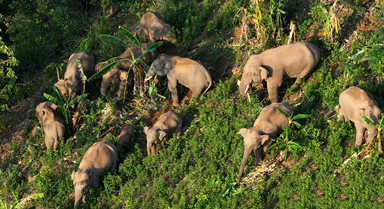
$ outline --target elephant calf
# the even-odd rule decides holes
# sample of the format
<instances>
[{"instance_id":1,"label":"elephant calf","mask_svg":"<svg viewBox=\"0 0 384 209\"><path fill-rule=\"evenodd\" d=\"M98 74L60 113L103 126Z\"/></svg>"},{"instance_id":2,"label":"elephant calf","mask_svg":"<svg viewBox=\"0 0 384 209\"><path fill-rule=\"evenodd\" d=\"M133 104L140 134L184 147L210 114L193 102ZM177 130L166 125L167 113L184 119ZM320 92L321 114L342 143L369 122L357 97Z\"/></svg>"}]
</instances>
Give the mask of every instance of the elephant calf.
<instances>
[{"instance_id":1,"label":"elephant calf","mask_svg":"<svg viewBox=\"0 0 384 209\"><path fill-rule=\"evenodd\" d=\"M152 64L146 76L145 80L149 80L151 78L156 74L160 76L167 76L168 80L168 87L172 97L174 106L179 106L179 101L177 87L178 83L182 84L187 87L192 91L192 97L197 97L202 91L205 88L204 94L210 87L212 83L211 77L208 71L199 63L195 61L188 58L183 58L176 56L170 56L165 54L161 54Z\"/></svg>"},{"instance_id":2,"label":"elephant calf","mask_svg":"<svg viewBox=\"0 0 384 209\"><path fill-rule=\"evenodd\" d=\"M118 94L118 98L119 97L123 96L128 71L129 71L128 80L128 84L132 84L134 74L132 70L130 70L132 62L127 60L119 62L121 63L118 66L102 76L102 83L100 91L103 96L106 96L106 92L110 85L113 84L120 83ZM134 59L140 56L143 52L141 48L136 46L134 46L127 50L118 57L123 58ZM150 52L145 55L141 58L147 65L151 64L156 57L156 52ZM142 43L143 50L146 50L152 43ZM98 71L100 65L105 62L101 62L96 65L96 71ZM132 57L131 51L135 57Z\"/></svg>"},{"instance_id":3,"label":"elephant calf","mask_svg":"<svg viewBox=\"0 0 384 209\"><path fill-rule=\"evenodd\" d=\"M364 115L371 120L376 124L378 124L378 121L382 112L377 103L374 99L372 94L358 87L353 86L347 89L340 94L339 101L339 106L337 106L333 109L338 113L338 121L340 121L342 116L344 116L345 121L353 121L355 125L356 131L356 137L355 146L361 146L364 137L364 133L367 128L368 132L368 136L366 142L369 144L372 140L376 134L377 128L366 123L360 114Z\"/></svg>"},{"instance_id":4,"label":"elephant calf","mask_svg":"<svg viewBox=\"0 0 384 209\"><path fill-rule=\"evenodd\" d=\"M127 124L125 125L124 125L116 143L116 146L119 147L124 146L128 147L130 142L130 139L134 131L134 127L132 125L128 124Z\"/></svg>"},{"instance_id":5,"label":"elephant calf","mask_svg":"<svg viewBox=\"0 0 384 209\"><path fill-rule=\"evenodd\" d=\"M46 102L45 104L43 103L37 106L36 110L37 112L38 117L42 127L42 131L45 136L45 143L48 150L53 146L53 149L56 150L59 144L61 139L64 137L65 132L65 128L64 121L60 118L59 114L52 108L58 107L56 105L49 103L51 102ZM52 107L48 106L51 105Z\"/></svg>"},{"instance_id":6,"label":"elephant calf","mask_svg":"<svg viewBox=\"0 0 384 209\"><path fill-rule=\"evenodd\" d=\"M151 42L155 42L159 40L166 40L175 43L176 40L169 37L169 33L172 29L172 28L169 24L165 23L161 17L152 12L147 12L141 17L140 21L140 25L141 29L140 28L140 33L143 34L143 33L148 36Z\"/></svg>"},{"instance_id":7,"label":"elephant calf","mask_svg":"<svg viewBox=\"0 0 384 209\"><path fill-rule=\"evenodd\" d=\"M282 85L284 74L292 78L303 78L312 71L320 60L320 51L318 47L310 43L298 42L297 43L281 46L267 50L260 54L252 55L248 60L244 68L239 88L240 93L244 96L247 96L246 92L251 86L252 82L259 82L266 81L270 102L278 102L278 88Z\"/></svg>"},{"instance_id":8,"label":"elephant calf","mask_svg":"<svg viewBox=\"0 0 384 209\"><path fill-rule=\"evenodd\" d=\"M47 101L42 103L41 103L37 106L35 110L36 110L36 114L38 118L41 128L43 134L45 134L44 131L43 116L44 116L42 110L42 109L44 106L48 106L52 108L54 110L55 110L59 107L58 106L49 101Z\"/></svg>"},{"instance_id":9,"label":"elephant calf","mask_svg":"<svg viewBox=\"0 0 384 209\"><path fill-rule=\"evenodd\" d=\"M259 116L255 122L252 128L247 129L245 128L240 129L238 133L244 137L244 152L236 184L240 183L241 177L248 158L252 151L256 152L255 153L255 165L262 163L262 158L266 155L268 147L272 144L270 137L274 138L281 134L285 128L289 123L287 117L278 111L276 107L278 107L282 110L288 115L290 115L294 112L287 102L280 103L272 103L271 105L267 106L261 111Z\"/></svg>"},{"instance_id":10,"label":"elephant calf","mask_svg":"<svg viewBox=\"0 0 384 209\"><path fill-rule=\"evenodd\" d=\"M149 156L152 152L152 155L155 155L155 148L154 143L158 140L162 141L164 138L169 139L173 134L174 133L177 135L181 134L182 130L182 120L181 116L177 113L173 111L170 111L162 115L152 128L149 129L149 127L144 127L144 133L146 134L147 142L147 152Z\"/></svg>"},{"instance_id":11,"label":"elephant calf","mask_svg":"<svg viewBox=\"0 0 384 209\"><path fill-rule=\"evenodd\" d=\"M87 77L88 78L95 74L95 67L93 58L85 51L81 52L72 54L69 59L64 77L64 80L60 79L55 85L62 93L66 96L67 92L67 87L70 92L68 92L69 93L71 93L71 98L73 99L78 95L81 93L83 85L80 73L78 66L77 59L80 59L83 70L83 72Z\"/></svg>"},{"instance_id":12,"label":"elephant calf","mask_svg":"<svg viewBox=\"0 0 384 209\"><path fill-rule=\"evenodd\" d=\"M100 188L99 187L99 182L101 178L105 172L110 172L114 171L117 165L117 161L118 155L116 146L108 140L98 142L94 143L92 147L91 147L86 151L77 171L73 171L71 176L75 190L75 202L74 207L77 208L81 205L81 199L85 204L85 199L88 194L88 187L90 186L96 189Z\"/></svg>"}]
</instances>

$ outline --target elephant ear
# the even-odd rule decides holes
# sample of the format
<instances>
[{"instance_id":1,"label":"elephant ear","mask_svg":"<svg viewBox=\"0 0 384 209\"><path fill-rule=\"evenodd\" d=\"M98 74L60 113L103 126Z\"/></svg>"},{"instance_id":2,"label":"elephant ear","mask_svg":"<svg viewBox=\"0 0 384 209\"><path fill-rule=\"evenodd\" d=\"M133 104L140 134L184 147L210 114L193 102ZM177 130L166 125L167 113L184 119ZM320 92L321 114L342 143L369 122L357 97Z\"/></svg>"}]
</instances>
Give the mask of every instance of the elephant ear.
<instances>
[{"instance_id":1,"label":"elephant ear","mask_svg":"<svg viewBox=\"0 0 384 209\"><path fill-rule=\"evenodd\" d=\"M260 69L260 73L261 81L264 80L266 80L268 78L269 72L268 70L261 66L258 68Z\"/></svg>"},{"instance_id":2,"label":"elephant ear","mask_svg":"<svg viewBox=\"0 0 384 209\"><path fill-rule=\"evenodd\" d=\"M90 170L88 174L89 178L89 185L92 187L97 189L99 186L99 184L97 176L94 172L93 170Z\"/></svg>"},{"instance_id":3,"label":"elephant ear","mask_svg":"<svg viewBox=\"0 0 384 209\"><path fill-rule=\"evenodd\" d=\"M247 130L246 128L242 128L236 133L242 135L244 138Z\"/></svg>"},{"instance_id":4,"label":"elephant ear","mask_svg":"<svg viewBox=\"0 0 384 209\"><path fill-rule=\"evenodd\" d=\"M269 140L269 135L260 135L261 141L261 145L265 145L263 144Z\"/></svg>"},{"instance_id":5,"label":"elephant ear","mask_svg":"<svg viewBox=\"0 0 384 209\"><path fill-rule=\"evenodd\" d=\"M163 131L158 131L160 141L162 141L166 135L167 134Z\"/></svg>"},{"instance_id":6,"label":"elephant ear","mask_svg":"<svg viewBox=\"0 0 384 209\"><path fill-rule=\"evenodd\" d=\"M125 81L126 80L127 72L125 71L120 71L120 79L121 81Z\"/></svg>"},{"instance_id":7,"label":"elephant ear","mask_svg":"<svg viewBox=\"0 0 384 209\"><path fill-rule=\"evenodd\" d=\"M65 82L65 80L61 79L59 81L55 83L55 86L60 90L63 95L67 94L66 93Z\"/></svg>"},{"instance_id":8,"label":"elephant ear","mask_svg":"<svg viewBox=\"0 0 384 209\"><path fill-rule=\"evenodd\" d=\"M146 126L145 128L144 126L144 133L147 135L149 129L150 128Z\"/></svg>"},{"instance_id":9,"label":"elephant ear","mask_svg":"<svg viewBox=\"0 0 384 209\"><path fill-rule=\"evenodd\" d=\"M163 67L165 74L166 74L170 73L168 72L172 70L172 65L171 61L167 60L164 60L164 67Z\"/></svg>"}]
</instances>

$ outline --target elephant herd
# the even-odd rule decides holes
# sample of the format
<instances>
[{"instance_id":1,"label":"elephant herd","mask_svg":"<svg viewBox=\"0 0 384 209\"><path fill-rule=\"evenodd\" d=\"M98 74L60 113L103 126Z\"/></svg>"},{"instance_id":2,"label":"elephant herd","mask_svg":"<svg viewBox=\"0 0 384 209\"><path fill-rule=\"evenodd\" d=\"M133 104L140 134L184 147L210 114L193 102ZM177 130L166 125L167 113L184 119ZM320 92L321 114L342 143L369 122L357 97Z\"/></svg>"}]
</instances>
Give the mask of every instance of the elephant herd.
<instances>
[{"instance_id":1,"label":"elephant herd","mask_svg":"<svg viewBox=\"0 0 384 209\"><path fill-rule=\"evenodd\" d=\"M320 59L320 51L318 47L310 43L302 42L282 46L267 50L259 54L251 56L246 63L243 71L239 89L241 95L246 96L248 90L252 91L252 83L266 82L269 98L272 103L262 109L252 128L241 128L237 134L244 136L244 153L236 183L240 183L244 168L250 154L254 151L255 155L255 164L259 166L267 153L267 149L272 143L271 139L280 135L288 124L288 118L277 110L277 106L288 115L292 115L293 111L287 102L278 103L277 91L283 82L284 77L297 78L304 78L313 71ZM133 126L128 124L123 127L115 146L110 140L101 141L96 143L86 151L77 171L73 171L71 176L75 190L75 207L80 207L81 201L85 202L85 198L88 192L88 187L98 188L100 177L106 172L115 170L117 162L117 146L127 146L134 130ZM211 87L212 81L210 74L204 66L194 60L165 54L157 55L153 52L147 54L144 60L150 67L146 76L145 80L149 80L156 74L160 76L167 76L169 90L171 94L174 106L179 105L177 87L178 83L182 84L192 90L192 96L196 97L205 89L204 93ZM357 87L350 87L339 96L339 105L334 109L339 115L339 120L343 115L346 121L353 121L356 128L356 146L360 146L363 142L365 129L368 130L367 144L371 142L376 133L376 127L365 123L359 114L363 114L377 124L381 111L372 94ZM94 74L102 63L95 65L93 59L87 52L83 51L70 56L64 77L55 84L63 94L71 94L72 99L78 95L83 87L77 60L80 59L84 74L88 77ZM50 102L43 102L36 107L36 111L45 139L46 148L57 149L60 140L64 137L65 129L64 122L56 112L57 106ZM147 141L147 155L155 155L154 143L170 138L174 134L178 135L182 134L182 117L177 113L171 110L161 116L152 128L144 127ZM141 32L147 35L150 41L167 40L174 42L169 36L172 27L163 21L161 17L151 12L146 12L140 20ZM118 97L122 96L125 85L127 76L132 63L128 61L122 61L116 68L103 75L100 93L104 96L111 83L120 83ZM135 57L142 55L141 48L133 46L118 57L125 58L132 56L131 51ZM151 43L143 44L144 51ZM133 74L127 77L132 80ZM294 85L299 84L297 79Z\"/></svg>"}]
</instances>

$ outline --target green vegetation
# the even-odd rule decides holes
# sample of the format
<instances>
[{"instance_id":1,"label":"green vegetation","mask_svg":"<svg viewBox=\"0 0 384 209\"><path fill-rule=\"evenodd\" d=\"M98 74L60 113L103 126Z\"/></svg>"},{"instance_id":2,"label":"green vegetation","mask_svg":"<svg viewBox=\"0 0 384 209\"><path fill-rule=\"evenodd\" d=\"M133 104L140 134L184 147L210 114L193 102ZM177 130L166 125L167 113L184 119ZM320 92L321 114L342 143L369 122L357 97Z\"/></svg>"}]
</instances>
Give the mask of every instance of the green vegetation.
<instances>
[{"instance_id":1,"label":"green vegetation","mask_svg":"<svg viewBox=\"0 0 384 209\"><path fill-rule=\"evenodd\" d=\"M307 0L290 1L272 0L241 1L222 0L117 1L80 1L70 0L0 1L0 186L0 207L13 208L21 202L29 207L48 208L73 208L74 190L70 174L78 167L84 153L93 143L106 139L115 142L122 126L128 122L135 126L131 147L119 151L119 168L115 171L104 176L101 189L91 189L83 208L380 208L384 199L384 159L379 154L380 142L374 141L368 158L360 159L352 157L364 147L354 147L355 129L352 122L337 121L333 109L337 104L340 93L350 86L357 86L372 93L380 107L384 107L384 46L384 3L380 1L347 0L343 1ZM119 56L127 47L101 39L101 33L126 41L126 34L118 29L121 25L134 35L135 27L144 11L158 11L173 28L180 56L192 58L205 64L213 76L214 84L208 93L172 109L181 114L187 130L180 138L174 136L163 144L155 156L146 156L143 127L152 123L161 113L171 109L165 81L159 78L156 91L165 97L148 98L136 92L123 101L110 95L103 98L100 94L100 79L86 84L84 96L70 102L57 94L57 99L68 116L67 124L72 116L71 104L82 100L83 105L77 109L81 114L71 136L66 136L56 151L46 152L44 136L34 131L39 122L34 112L36 105L46 100L43 95L54 95L57 90L52 88L56 81L56 68L63 74L68 57L75 52L87 50L97 62ZM275 168L260 176L256 181L234 186L245 146L242 137L236 134L240 128L250 128L263 107L268 104L263 91L255 85L248 99L239 94L237 84L243 67L250 55L287 43L291 32L297 41L309 41L317 45L322 51L320 62L310 77L302 80L298 88L293 88L293 81L289 79L280 87L279 100L287 101L295 111L291 122L297 127L289 126L281 137L277 139L264 162L275 162ZM244 170L244 175L252 173L255 159L252 154ZM108 14L113 4L119 6L116 14ZM278 160L281 156L276 147L286 152L285 160ZM290 32L291 21L297 28Z\"/></svg>"}]
</instances>

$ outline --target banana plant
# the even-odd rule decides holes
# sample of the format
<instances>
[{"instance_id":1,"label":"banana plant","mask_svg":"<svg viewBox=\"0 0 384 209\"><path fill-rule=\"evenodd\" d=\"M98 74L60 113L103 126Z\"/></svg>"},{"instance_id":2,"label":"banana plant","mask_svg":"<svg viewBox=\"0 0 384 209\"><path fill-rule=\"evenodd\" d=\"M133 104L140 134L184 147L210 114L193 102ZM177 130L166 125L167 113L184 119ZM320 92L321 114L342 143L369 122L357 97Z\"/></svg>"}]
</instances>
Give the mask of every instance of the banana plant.
<instances>
[{"instance_id":1,"label":"banana plant","mask_svg":"<svg viewBox=\"0 0 384 209\"><path fill-rule=\"evenodd\" d=\"M303 127L295 120L299 119L308 118L311 116L307 114L299 114L292 117L294 115L288 115L282 110L278 107L276 107L277 110L285 116L288 120L288 124L285 128L282 134L276 139L276 143L275 143L269 147L269 150L275 149L277 146L280 151L284 151L285 153L285 160L288 158L287 151L290 151L304 149L299 144L290 140L290 135L291 137L292 131L291 124L295 125L295 126L300 129Z\"/></svg>"},{"instance_id":2,"label":"banana plant","mask_svg":"<svg viewBox=\"0 0 384 209\"><path fill-rule=\"evenodd\" d=\"M371 120L362 114L361 115L364 121L368 124L377 128L377 142L378 144L377 148L380 155L383 155L383 152L381 144L381 132L384 128L384 119L383 114L378 124L376 124Z\"/></svg>"},{"instance_id":3,"label":"banana plant","mask_svg":"<svg viewBox=\"0 0 384 209\"><path fill-rule=\"evenodd\" d=\"M119 31L126 35L129 39L132 42L138 47L142 48L142 54L135 58L133 53L130 49L127 43L120 39L116 37L109 35L102 34L98 36L107 41L113 42L118 44L124 47L131 52L132 58L125 58L115 57L111 58L101 65L99 71L87 80L94 78L99 78L114 68L118 66L121 61L131 61L131 68L134 72L134 77L135 89L140 89L140 95L144 95L144 68L147 70L149 67L144 63L142 59L145 54L154 51L157 47L162 45L162 41L151 44L146 50L144 50L140 41L138 37L136 37L130 32L126 29L120 26L118 27ZM127 82L125 85L123 101L124 101L127 86ZM128 81L129 72L128 71L126 80Z\"/></svg>"}]
</instances>

